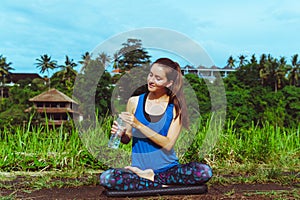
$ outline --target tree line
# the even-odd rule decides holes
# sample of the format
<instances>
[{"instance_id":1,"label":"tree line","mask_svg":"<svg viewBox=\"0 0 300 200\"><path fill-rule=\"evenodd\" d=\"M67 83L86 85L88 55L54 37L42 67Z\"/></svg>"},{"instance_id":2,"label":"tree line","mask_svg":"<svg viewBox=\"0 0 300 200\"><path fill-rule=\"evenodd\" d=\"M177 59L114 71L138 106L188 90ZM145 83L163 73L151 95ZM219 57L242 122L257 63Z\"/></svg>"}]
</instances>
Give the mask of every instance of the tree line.
<instances>
[{"instance_id":1,"label":"tree line","mask_svg":"<svg viewBox=\"0 0 300 200\"><path fill-rule=\"evenodd\" d=\"M0 113L0 128L21 124L28 119L28 115L24 113L24 109L32 106L28 99L50 88L55 88L83 103L81 110L86 112L84 117L89 118L93 118L93 114L97 109L97 113L101 118L112 113L111 102L113 91L121 77L125 73L132 83L141 78L140 74L126 73L132 69L140 69L145 73L144 66L149 66L151 57L148 53L142 46L142 41L138 39L128 39L116 53L111 56L102 51L93 60L92 56L88 51L81 56L82 60L76 62L67 56L63 65L60 65L47 54L42 55L37 59L35 64L40 73L47 73L47 84L40 80L23 80L17 85L9 87L9 97L4 99L1 95ZM266 122L271 123L277 126L296 127L299 125L300 117L300 88L299 71L300 63L298 59L298 54L292 55L290 65L285 57L275 58L270 55L262 54L258 59L253 54L248 61L247 56L239 55L236 60L233 56L229 56L226 66L237 70L223 79L226 94L227 104L227 119L236 121L236 126L240 128L246 128L253 125L260 125ZM219 85L218 81L211 83L205 81L196 75L192 74L188 74L183 77L193 88L197 97L201 116L208 118L212 111L210 96L208 89L208 84L215 86ZM7 61L3 55L0 55L0 68L1 94L3 94L5 83L12 71L12 63ZM113 66L114 69L119 69L119 74L112 74L106 70L108 65ZM135 93L141 92L146 88L141 86ZM77 71L73 68L81 64L81 70ZM58 70L50 77L49 75L51 70ZM126 90L119 90L120 93L126 93ZM81 92L76 92L73 88L77 88ZM220 104L224 101L220 98Z\"/></svg>"},{"instance_id":2,"label":"tree line","mask_svg":"<svg viewBox=\"0 0 300 200\"><path fill-rule=\"evenodd\" d=\"M269 86L273 88L275 92L280 89L287 85L295 86L299 87L300 83L299 75L300 69L300 62L297 54L295 54L291 57L291 61L290 65L285 57L275 58L268 54L262 54L258 61L254 53L248 61L244 55L238 56L238 60L235 60L231 55L227 61L227 66L232 68L236 67L235 63L238 63L238 75L240 79L250 78L246 84L250 87L259 83L255 79L259 78L261 85L265 86Z\"/></svg>"}]
</instances>

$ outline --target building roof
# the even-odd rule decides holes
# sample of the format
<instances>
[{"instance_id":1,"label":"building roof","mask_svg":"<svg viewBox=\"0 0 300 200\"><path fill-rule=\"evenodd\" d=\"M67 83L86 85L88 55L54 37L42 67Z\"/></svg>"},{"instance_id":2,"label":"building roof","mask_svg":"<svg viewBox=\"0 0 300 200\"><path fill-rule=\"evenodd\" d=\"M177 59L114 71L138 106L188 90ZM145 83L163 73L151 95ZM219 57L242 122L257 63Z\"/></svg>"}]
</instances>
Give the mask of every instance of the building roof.
<instances>
[{"instance_id":1,"label":"building roof","mask_svg":"<svg viewBox=\"0 0 300 200\"><path fill-rule=\"evenodd\" d=\"M121 73L121 69L119 68L112 70L113 73Z\"/></svg>"},{"instance_id":2,"label":"building roof","mask_svg":"<svg viewBox=\"0 0 300 200\"><path fill-rule=\"evenodd\" d=\"M78 103L63 93L53 88L54 89L49 89L49 90L38 95L30 99L29 100L29 101L36 102L68 102L78 104Z\"/></svg>"},{"instance_id":3,"label":"building roof","mask_svg":"<svg viewBox=\"0 0 300 200\"><path fill-rule=\"evenodd\" d=\"M30 79L32 80L36 78L43 79L39 74L35 73L12 73L11 72L10 77L8 81L9 82L17 83L20 80Z\"/></svg>"},{"instance_id":4,"label":"building roof","mask_svg":"<svg viewBox=\"0 0 300 200\"><path fill-rule=\"evenodd\" d=\"M205 66L201 65L200 66L199 65L197 69L207 69Z\"/></svg>"},{"instance_id":5,"label":"building roof","mask_svg":"<svg viewBox=\"0 0 300 200\"><path fill-rule=\"evenodd\" d=\"M220 69L220 68L214 65L209 68L213 69Z\"/></svg>"}]
</instances>

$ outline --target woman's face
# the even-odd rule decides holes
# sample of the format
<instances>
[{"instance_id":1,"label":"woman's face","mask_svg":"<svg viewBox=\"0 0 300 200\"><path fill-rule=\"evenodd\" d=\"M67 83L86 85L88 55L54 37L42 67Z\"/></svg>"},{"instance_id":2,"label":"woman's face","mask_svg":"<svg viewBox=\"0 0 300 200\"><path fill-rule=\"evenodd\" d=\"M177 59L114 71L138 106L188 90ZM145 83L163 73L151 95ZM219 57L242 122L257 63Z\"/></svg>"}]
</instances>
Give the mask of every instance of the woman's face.
<instances>
[{"instance_id":1,"label":"woman's face","mask_svg":"<svg viewBox=\"0 0 300 200\"><path fill-rule=\"evenodd\" d=\"M171 86L173 82L168 80L166 74L165 68L163 67L158 64L154 64L151 68L147 78L148 88L149 91L152 92L165 91L165 87L169 87Z\"/></svg>"}]
</instances>

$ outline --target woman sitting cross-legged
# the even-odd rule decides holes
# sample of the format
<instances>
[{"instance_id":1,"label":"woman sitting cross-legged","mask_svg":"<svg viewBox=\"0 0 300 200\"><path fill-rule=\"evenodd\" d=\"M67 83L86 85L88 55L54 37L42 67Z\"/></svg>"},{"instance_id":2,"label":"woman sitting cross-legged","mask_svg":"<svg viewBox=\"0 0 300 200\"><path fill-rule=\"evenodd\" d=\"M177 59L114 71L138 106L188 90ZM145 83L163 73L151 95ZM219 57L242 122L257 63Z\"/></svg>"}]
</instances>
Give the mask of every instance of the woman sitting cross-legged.
<instances>
[{"instance_id":1,"label":"woman sitting cross-legged","mask_svg":"<svg viewBox=\"0 0 300 200\"><path fill-rule=\"evenodd\" d=\"M152 63L147 79L148 91L138 96L134 96L129 99L127 105L127 111L120 114L120 116L128 125L126 130L122 133L121 142L127 144L132 138L132 161L131 165L123 168L114 168L103 172L100 177L100 184L110 190L141 190L151 188L160 188L169 185L200 185L206 183L212 176L212 170L208 165L196 162L192 162L185 164L180 164L173 148L181 131L182 127L188 127L188 122L187 109L182 89L183 82L180 67L177 63L167 58L161 58ZM112 135L116 133L118 124L115 120L111 131Z\"/></svg>"}]
</instances>

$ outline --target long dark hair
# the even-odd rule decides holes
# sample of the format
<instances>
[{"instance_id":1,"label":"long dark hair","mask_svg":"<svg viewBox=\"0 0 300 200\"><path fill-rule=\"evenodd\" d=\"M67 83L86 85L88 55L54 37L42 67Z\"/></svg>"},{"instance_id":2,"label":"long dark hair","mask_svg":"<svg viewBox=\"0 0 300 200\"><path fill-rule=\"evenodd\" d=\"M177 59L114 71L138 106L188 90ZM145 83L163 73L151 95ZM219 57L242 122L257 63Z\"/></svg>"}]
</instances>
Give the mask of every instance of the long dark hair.
<instances>
[{"instance_id":1,"label":"long dark hair","mask_svg":"<svg viewBox=\"0 0 300 200\"><path fill-rule=\"evenodd\" d=\"M170 103L171 101L174 105L176 113L175 118L175 120L178 116L182 124L185 128L188 128L189 124L188 114L187 109L187 107L185 99L183 92L183 80L180 65L172 60L168 58L159 58L150 66L153 66L153 64L158 64L165 69L166 69L166 74L168 81L172 80L173 82L172 86L169 88L167 88L167 93L170 98Z\"/></svg>"}]
</instances>

